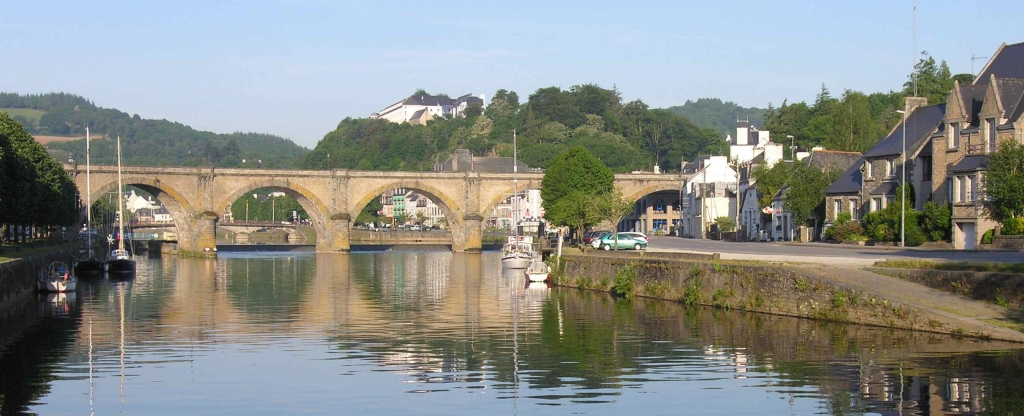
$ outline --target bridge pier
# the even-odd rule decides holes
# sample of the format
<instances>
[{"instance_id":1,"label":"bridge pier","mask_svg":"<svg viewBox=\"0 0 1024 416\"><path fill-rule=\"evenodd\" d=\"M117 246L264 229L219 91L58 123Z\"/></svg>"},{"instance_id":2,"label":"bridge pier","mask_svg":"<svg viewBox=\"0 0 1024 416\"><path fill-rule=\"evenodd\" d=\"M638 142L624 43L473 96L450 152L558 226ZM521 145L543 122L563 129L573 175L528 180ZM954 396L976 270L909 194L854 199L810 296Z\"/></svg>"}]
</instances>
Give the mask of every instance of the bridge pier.
<instances>
[{"instance_id":1,"label":"bridge pier","mask_svg":"<svg viewBox=\"0 0 1024 416\"><path fill-rule=\"evenodd\" d=\"M351 216L346 213L336 213L330 217L328 224L329 234L326 239L318 236L317 249L318 252L325 252L346 253L350 252L351 246L350 238L351 222Z\"/></svg>"},{"instance_id":2,"label":"bridge pier","mask_svg":"<svg viewBox=\"0 0 1024 416\"><path fill-rule=\"evenodd\" d=\"M218 219L217 215L208 211L196 214L192 219L187 227L178 226L178 249L184 251L197 252L201 252L208 248L212 250L216 247L216 223Z\"/></svg>"},{"instance_id":3,"label":"bridge pier","mask_svg":"<svg viewBox=\"0 0 1024 416\"><path fill-rule=\"evenodd\" d=\"M478 253L482 253L482 247L483 227L484 217L479 214L474 213L463 216L462 233L461 237L453 231L453 252Z\"/></svg>"}]
</instances>

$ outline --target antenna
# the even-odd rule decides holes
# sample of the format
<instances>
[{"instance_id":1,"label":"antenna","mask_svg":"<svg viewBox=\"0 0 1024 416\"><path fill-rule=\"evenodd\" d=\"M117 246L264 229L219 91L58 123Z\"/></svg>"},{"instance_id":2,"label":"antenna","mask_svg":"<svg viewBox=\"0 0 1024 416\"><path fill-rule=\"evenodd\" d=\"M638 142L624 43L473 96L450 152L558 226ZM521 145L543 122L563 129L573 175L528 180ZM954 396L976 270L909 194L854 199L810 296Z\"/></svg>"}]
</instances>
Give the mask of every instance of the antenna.
<instances>
[{"instance_id":1,"label":"antenna","mask_svg":"<svg viewBox=\"0 0 1024 416\"><path fill-rule=\"evenodd\" d=\"M979 57L972 54L971 60L972 70L971 68L971 73L972 75L976 75L974 69L974 64L976 60L987 59L989 58L989 56Z\"/></svg>"},{"instance_id":2,"label":"antenna","mask_svg":"<svg viewBox=\"0 0 1024 416\"><path fill-rule=\"evenodd\" d=\"M915 71L916 69L916 58L917 60L916 51L916 0L913 0L912 21L912 76L911 74L912 79L914 96L917 97L917 79Z\"/></svg>"}]
</instances>

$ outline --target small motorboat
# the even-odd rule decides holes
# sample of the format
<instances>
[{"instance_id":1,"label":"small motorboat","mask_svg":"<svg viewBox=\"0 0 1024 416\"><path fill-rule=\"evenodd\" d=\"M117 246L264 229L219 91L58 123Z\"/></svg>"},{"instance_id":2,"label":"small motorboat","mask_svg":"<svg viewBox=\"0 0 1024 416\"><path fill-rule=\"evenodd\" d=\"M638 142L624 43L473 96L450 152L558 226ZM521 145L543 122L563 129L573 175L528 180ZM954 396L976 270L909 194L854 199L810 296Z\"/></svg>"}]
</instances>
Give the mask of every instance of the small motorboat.
<instances>
[{"instance_id":1,"label":"small motorboat","mask_svg":"<svg viewBox=\"0 0 1024 416\"><path fill-rule=\"evenodd\" d=\"M72 292L76 290L77 284L77 280L70 269L64 262L52 262L49 266L40 270L37 286L37 290L45 292Z\"/></svg>"},{"instance_id":2,"label":"small motorboat","mask_svg":"<svg viewBox=\"0 0 1024 416\"><path fill-rule=\"evenodd\" d=\"M538 257L535 257L533 261L526 270L526 274L531 282L544 282L548 278L550 271L550 267Z\"/></svg>"}]
</instances>

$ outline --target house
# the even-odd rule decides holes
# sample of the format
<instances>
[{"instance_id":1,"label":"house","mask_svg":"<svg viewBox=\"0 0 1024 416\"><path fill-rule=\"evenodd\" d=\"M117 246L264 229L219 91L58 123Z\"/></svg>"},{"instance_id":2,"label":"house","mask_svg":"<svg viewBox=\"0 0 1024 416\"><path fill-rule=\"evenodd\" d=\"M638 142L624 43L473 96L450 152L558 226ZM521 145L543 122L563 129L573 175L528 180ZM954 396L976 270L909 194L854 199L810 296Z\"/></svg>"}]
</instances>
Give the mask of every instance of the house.
<instances>
[{"instance_id":1,"label":"house","mask_svg":"<svg viewBox=\"0 0 1024 416\"><path fill-rule=\"evenodd\" d=\"M770 213L770 207L760 207L760 199L763 194L755 183L747 186L741 193L741 210L739 227L740 239L746 241L758 241L768 237L762 233L767 231L769 227L768 221L764 221L762 213Z\"/></svg>"},{"instance_id":2,"label":"house","mask_svg":"<svg viewBox=\"0 0 1024 416\"><path fill-rule=\"evenodd\" d=\"M153 221L157 223L169 223L173 222L173 217L172 219L170 212L164 207L162 206L153 211Z\"/></svg>"},{"instance_id":3,"label":"house","mask_svg":"<svg viewBox=\"0 0 1024 416\"><path fill-rule=\"evenodd\" d=\"M716 217L724 217L737 218L738 173L732 166L726 156L704 156L691 163L687 163L683 169L683 174L691 177L683 186L681 206L683 213L682 236L692 238L705 238Z\"/></svg>"},{"instance_id":4,"label":"house","mask_svg":"<svg viewBox=\"0 0 1024 416\"><path fill-rule=\"evenodd\" d=\"M644 196L634 203L634 210L622 219L617 227L617 231L634 231L649 234L657 233L670 234L677 234L682 218L680 207L681 196L679 192L673 191L661 191Z\"/></svg>"},{"instance_id":5,"label":"house","mask_svg":"<svg viewBox=\"0 0 1024 416\"><path fill-rule=\"evenodd\" d=\"M845 172L862 158L861 153L829 150L819 147L814 147L803 160L793 163L802 163L806 166L812 166L824 171L837 170ZM770 232L771 239L777 241L790 241L794 239L797 227L803 224L795 224L792 219L792 214L785 209L785 198L790 186L786 185L781 188L773 197L771 210L772 220ZM812 236L817 235L819 230L815 230Z\"/></svg>"},{"instance_id":6,"label":"house","mask_svg":"<svg viewBox=\"0 0 1024 416\"><path fill-rule=\"evenodd\" d=\"M484 105L484 95L474 96L469 94L453 99L445 95L434 96L425 94L415 94L370 115L370 118L381 119L396 123L424 124L435 117L454 117L463 115L467 107L474 104Z\"/></svg>"},{"instance_id":7,"label":"house","mask_svg":"<svg viewBox=\"0 0 1024 416\"><path fill-rule=\"evenodd\" d=\"M439 172L476 172L499 173L513 173L513 158L503 157L483 157L473 156L471 151L467 149L457 149L455 154L450 156L444 161L439 163L435 163L434 171ZM524 163L520 161L515 161L519 173L524 173L530 171L530 168Z\"/></svg>"},{"instance_id":8,"label":"house","mask_svg":"<svg viewBox=\"0 0 1024 416\"><path fill-rule=\"evenodd\" d=\"M943 127L931 136L932 142L931 196L933 201L952 204L952 242L955 249L975 249L983 234L997 225L988 215L981 202L984 198L982 183L987 166L988 155L996 150L1000 144L1012 141L1023 142L1024 136L1024 42L1012 45L1002 44L971 84L955 83L947 98L947 102L942 120Z\"/></svg>"}]
</instances>

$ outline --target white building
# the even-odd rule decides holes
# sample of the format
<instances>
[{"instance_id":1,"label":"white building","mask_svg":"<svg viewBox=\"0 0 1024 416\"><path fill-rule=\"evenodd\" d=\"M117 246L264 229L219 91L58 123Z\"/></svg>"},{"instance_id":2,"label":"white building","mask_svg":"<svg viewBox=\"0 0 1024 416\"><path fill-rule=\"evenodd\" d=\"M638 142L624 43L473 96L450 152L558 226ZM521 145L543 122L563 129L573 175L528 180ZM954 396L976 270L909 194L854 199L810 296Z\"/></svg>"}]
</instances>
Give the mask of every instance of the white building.
<instances>
[{"instance_id":1,"label":"white building","mask_svg":"<svg viewBox=\"0 0 1024 416\"><path fill-rule=\"evenodd\" d=\"M424 124L431 119L438 117L453 117L463 115L468 105L477 104L483 106L485 95L474 96L469 94L453 99L443 95L434 96L428 95L414 95L389 106L378 112L371 114L370 118L381 119L396 123Z\"/></svg>"},{"instance_id":2,"label":"white building","mask_svg":"<svg viewBox=\"0 0 1024 416\"><path fill-rule=\"evenodd\" d=\"M693 174L684 186L683 205L683 237L705 238L710 227L718 217L725 217L738 218L737 211L738 175L736 170L731 167L727 156L704 156L694 162L687 164L684 168L684 174Z\"/></svg>"}]
</instances>

